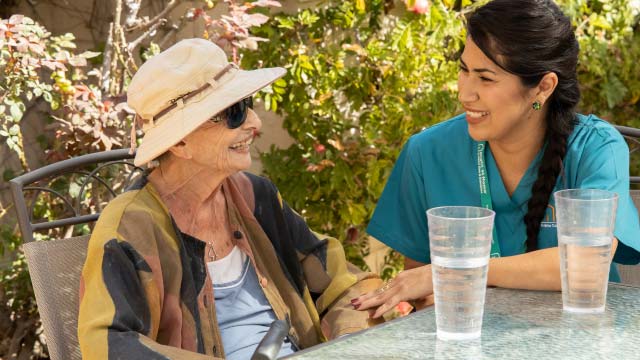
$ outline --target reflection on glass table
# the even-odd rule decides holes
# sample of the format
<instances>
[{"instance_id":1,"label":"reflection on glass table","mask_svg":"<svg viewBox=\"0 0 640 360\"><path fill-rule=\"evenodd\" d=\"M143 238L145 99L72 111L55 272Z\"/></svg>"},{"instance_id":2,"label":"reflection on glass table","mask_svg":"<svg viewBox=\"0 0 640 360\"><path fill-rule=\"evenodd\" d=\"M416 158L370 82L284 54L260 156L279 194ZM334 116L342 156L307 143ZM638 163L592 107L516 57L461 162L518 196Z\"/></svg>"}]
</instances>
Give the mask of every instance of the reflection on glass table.
<instances>
[{"instance_id":1,"label":"reflection on glass table","mask_svg":"<svg viewBox=\"0 0 640 360\"><path fill-rule=\"evenodd\" d=\"M608 292L605 312L601 314L573 314L562 311L562 297L560 292L525 291L493 288L487 290L485 309L481 339L468 342L441 341L436 339L435 310L431 307L402 318L351 335L298 352L286 359L340 360L345 359L543 359L640 359L640 288L610 283Z\"/></svg>"}]
</instances>

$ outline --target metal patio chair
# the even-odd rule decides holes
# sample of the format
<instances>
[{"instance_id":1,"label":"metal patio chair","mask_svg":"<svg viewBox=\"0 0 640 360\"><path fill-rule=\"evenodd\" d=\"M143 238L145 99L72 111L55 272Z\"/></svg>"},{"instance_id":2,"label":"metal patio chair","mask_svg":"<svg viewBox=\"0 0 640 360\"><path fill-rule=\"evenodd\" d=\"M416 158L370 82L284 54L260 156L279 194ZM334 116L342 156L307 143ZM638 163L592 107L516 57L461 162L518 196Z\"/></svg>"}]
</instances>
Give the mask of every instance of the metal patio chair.
<instances>
[{"instance_id":1,"label":"metal patio chair","mask_svg":"<svg viewBox=\"0 0 640 360\"><path fill-rule=\"evenodd\" d=\"M50 355L53 360L61 359L82 360L77 337L80 275L86 256L91 227L98 218L101 210L107 203L134 182L144 170L133 165L133 155L126 149L89 154L48 165L10 180L11 190L24 243L23 247ZM289 330L289 324L281 319L272 323L269 330L253 354L252 359L261 360L275 359ZM38 201L42 196L53 204L67 210L68 216L57 219L34 219ZM58 229L48 241L37 241L36 233Z\"/></svg>"},{"instance_id":2,"label":"metal patio chair","mask_svg":"<svg viewBox=\"0 0 640 360\"><path fill-rule=\"evenodd\" d=\"M632 155L640 150L640 129L625 126L613 125L625 138L630 146L630 155ZM640 265L626 265L618 264L618 268L621 278L622 283L631 285L640 286ZM631 196L636 207L636 208L640 210L640 190L634 189L630 189ZM640 176L631 176L630 179L631 186L640 186Z\"/></svg>"},{"instance_id":3,"label":"metal patio chair","mask_svg":"<svg viewBox=\"0 0 640 360\"><path fill-rule=\"evenodd\" d=\"M10 185L24 244L23 248L27 261L38 308L43 325L49 352L52 359L81 359L77 336L77 322L79 306L79 288L81 271L85 260L90 230L88 226L97 220L100 211L107 202L125 189L142 170L130 161L133 157L127 148L90 154L48 165L10 180ZM63 217L56 219L34 219L34 214L37 210L38 201L46 201L61 210ZM58 238L48 241L35 241L39 233L54 231L53 236ZM109 182L115 178L123 181L117 185Z\"/></svg>"}]
</instances>

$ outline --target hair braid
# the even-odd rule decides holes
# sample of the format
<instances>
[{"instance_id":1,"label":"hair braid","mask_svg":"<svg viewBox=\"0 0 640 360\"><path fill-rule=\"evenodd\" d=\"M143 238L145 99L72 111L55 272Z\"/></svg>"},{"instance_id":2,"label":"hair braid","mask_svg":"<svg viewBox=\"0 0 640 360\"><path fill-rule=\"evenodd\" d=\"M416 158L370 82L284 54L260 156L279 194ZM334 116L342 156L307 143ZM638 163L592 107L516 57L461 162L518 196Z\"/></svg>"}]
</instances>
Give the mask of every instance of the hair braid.
<instances>
[{"instance_id":1,"label":"hair braid","mask_svg":"<svg viewBox=\"0 0 640 360\"><path fill-rule=\"evenodd\" d=\"M527 252L532 251L537 249L537 241L539 230L549 202L551 194L560 175L562 168L562 163L567 151L567 140L574 127L575 121L575 116L573 112L562 111L559 109L553 109L553 103L548 114L546 137L548 140L538 171L538 176L532 187L532 195L528 202L528 211L524 218L527 238L526 242ZM557 126L562 124L566 124L569 126Z\"/></svg>"},{"instance_id":2,"label":"hair braid","mask_svg":"<svg viewBox=\"0 0 640 360\"><path fill-rule=\"evenodd\" d=\"M489 59L508 72L518 76L525 87L532 88L538 85L546 74L552 72L558 76L558 83L552 95L547 101L545 121L546 127L545 139L547 143L538 171L538 176L531 189L532 195L528 202L528 210L524 218L527 239L526 244L528 252L537 249L537 240L541 222L545 214L550 197L562 169L562 164L567 151L568 139L577 121L575 111L580 95L576 72L579 48L570 20L552 0L493 0L475 11L469 18L467 27L469 35Z\"/></svg>"}]
</instances>

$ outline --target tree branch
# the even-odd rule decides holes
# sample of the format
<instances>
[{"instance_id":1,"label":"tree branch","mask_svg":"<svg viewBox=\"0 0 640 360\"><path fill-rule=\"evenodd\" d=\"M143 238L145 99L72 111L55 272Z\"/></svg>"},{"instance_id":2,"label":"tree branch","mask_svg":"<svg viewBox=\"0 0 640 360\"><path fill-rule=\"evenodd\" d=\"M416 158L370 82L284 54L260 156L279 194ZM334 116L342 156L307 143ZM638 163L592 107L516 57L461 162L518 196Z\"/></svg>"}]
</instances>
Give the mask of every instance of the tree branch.
<instances>
[{"instance_id":1,"label":"tree branch","mask_svg":"<svg viewBox=\"0 0 640 360\"><path fill-rule=\"evenodd\" d=\"M9 348L8 354L13 354L20 355L21 351L23 340L29 333L32 329L35 323L35 319L31 318L19 318L14 321L18 324L17 325L12 337ZM30 352L30 349L26 350Z\"/></svg>"},{"instance_id":2,"label":"tree branch","mask_svg":"<svg viewBox=\"0 0 640 360\"><path fill-rule=\"evenodd\" d=\"M114 24L115 23L111 22L109 28L109 32L107 40L105 46L105 50L103 54L103 61L101 71L100 86L103 93L108 93L110 86L111 62L112 53L113 45L113 40Z\"/></svg>"},{"instance_id":3,"label":"tree branch","mask_svg":"<svg viewBox=\"0 0 640 360\"><path fill-rule=\"evenodd\" d=\"M140 45L140 43L156 31L158 27L162 26L166 23L167 19L160 19L160 21L154 24L144 33L133 41L129 42L128 47L128 51L131 52L138 46Z\"/></svg>"},{"instance_id":4,"label":"tree branch","mask_svg":"<svg viewBox=\"0 0 640 360\"><path fill-rule=\"evenodd\" d=\"M182 2L179 0L171 0L163 10L156 16L150 20L134 26L126 28L126 31L129 32L136 30L145 31L161 20L165 20L166 16Z\"/></svg>"},{"instance_id":5,"label":"tree branch","mask_svg":"<svg viewBox=\"0 0 640 360\"><path fill-rule=\"evenodd\" d=\"M126 3L128 9L128 13L125 21L125 25L128 26L134 26L131 24L135 24L140 6L141 0L127 0Z\"/></svg>"}]
</instances>

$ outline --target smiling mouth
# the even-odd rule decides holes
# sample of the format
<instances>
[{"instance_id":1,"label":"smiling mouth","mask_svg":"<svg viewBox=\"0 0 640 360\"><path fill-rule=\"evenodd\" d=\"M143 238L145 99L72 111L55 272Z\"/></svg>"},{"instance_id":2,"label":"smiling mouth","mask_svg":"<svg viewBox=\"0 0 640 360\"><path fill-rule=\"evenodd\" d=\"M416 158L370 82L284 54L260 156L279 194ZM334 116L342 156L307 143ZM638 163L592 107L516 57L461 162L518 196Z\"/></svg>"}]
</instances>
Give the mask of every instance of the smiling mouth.
<instances>
[{"instance_id":1,"label":"smiling mouth","mask_svg":"<svg viewBox=\"0 0 640 360\"><path fill-rule=\"evenodd\" d=\"M249 137L242 141L236 143L230 146L229 148L233 150L245 150L249 148L249 147L252 143L254 138L253 136L249 136Z\"/></svg>"},{"instance_id":2,"label":"smiling mouth","mask_svg":"<svg viewBox=\"0 0 640 360\"><path fill-rule=\"evenodd\" d=\"M467 111L466 114L468 117L473 118L480 118L489 114L489 112L481 112L471 111Z\"/></svg>"}]
</instances>

